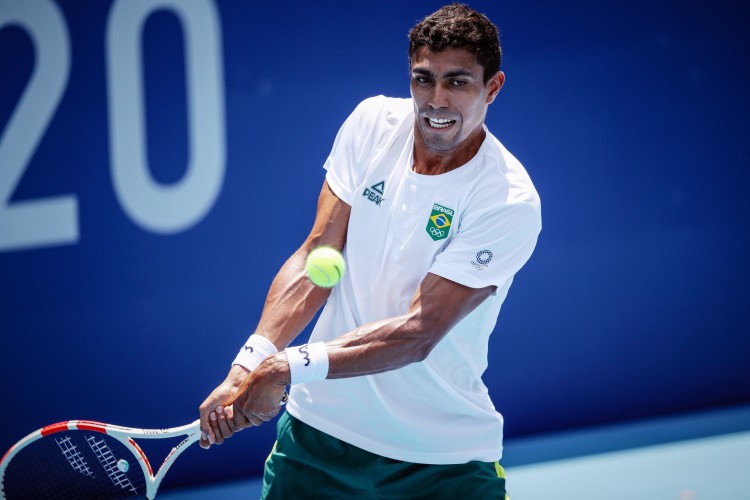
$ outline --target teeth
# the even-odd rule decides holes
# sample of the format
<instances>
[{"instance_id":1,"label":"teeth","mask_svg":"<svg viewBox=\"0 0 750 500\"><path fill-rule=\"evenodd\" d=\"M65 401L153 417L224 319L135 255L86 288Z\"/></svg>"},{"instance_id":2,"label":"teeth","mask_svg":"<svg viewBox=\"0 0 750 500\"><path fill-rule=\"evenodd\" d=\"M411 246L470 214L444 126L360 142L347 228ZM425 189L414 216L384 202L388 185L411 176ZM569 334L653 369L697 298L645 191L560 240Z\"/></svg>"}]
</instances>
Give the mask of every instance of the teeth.
<instances>
[{"instance_id":1,"label":"teeth","mask_svg":"<svg viewBox=\"0 0 750 500\"><path fill-rule=\"evenodd\" d=\"M428 118L428 121L431 126L435 128L445 128L449 126L453 123L453 120L437 118Z\"/></svg>"}]
</instances>

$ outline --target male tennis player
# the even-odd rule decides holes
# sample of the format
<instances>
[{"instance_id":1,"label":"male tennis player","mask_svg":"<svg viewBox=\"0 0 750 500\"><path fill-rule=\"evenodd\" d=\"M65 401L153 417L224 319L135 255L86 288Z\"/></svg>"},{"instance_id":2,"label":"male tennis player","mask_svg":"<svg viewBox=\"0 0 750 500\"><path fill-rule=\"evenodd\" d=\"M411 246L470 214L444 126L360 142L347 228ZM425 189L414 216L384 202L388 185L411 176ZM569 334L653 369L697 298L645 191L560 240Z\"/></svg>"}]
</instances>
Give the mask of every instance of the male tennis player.
<instances>
[{"instance_id":1,"label":"male tennis player","mask_svg":"<svg viewBox=\"0 0 750 500\"><path fill-rule=\"evenodd\" d=\"M272 284L257 329L239 353L225 381L200 406L202 445L218 444L243 427L261 424L277 415L287 384L292 386L286 412L278 420L278 440L265 466L263 498L505 498L505 478L501 465L503 419L493 406L481 377L487 365L488 340L514 276L530 257L541 229L540 200L524 168L484 126L487 109L505 83L500 68L501 52L497 28L483 15L454 3L425 18L410 31L411 99L369 98L359 105L341 127L325 165L326 173L312 230L300 248L285 263ZM316 287L305 277L306 254L321 244L343 249L348 273L332 291ZM308 344L288 347L325 303Z\"/></svg>"}]
</instances>

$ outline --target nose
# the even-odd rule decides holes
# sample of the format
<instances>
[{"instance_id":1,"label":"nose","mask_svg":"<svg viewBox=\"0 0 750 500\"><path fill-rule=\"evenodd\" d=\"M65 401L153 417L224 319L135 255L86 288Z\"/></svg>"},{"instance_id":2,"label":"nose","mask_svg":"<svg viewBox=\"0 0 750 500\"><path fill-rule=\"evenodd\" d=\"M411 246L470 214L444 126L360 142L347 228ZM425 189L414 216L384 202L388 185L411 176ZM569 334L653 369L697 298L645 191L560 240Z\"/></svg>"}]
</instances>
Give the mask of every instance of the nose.
<instances>
[{"instance_id":1,"label":"nose","mask_svg":"<svg viewBox=\"0 0 750 500\"><path fill-rule=\"evenodd\" d=\"M436 85L433 87L433 91L428 103L433 109L448 108L448 93L446 89L444 89L442 85Z\"/></svg>"}]
</instances>

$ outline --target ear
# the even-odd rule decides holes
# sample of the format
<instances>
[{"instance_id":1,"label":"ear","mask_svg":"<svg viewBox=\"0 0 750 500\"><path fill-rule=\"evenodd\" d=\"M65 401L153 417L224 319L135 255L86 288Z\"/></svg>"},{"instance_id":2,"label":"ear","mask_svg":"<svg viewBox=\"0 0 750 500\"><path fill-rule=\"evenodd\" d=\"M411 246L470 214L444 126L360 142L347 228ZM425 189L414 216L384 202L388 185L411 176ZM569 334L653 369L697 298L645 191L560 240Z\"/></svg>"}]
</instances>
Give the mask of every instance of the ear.
<instances>
[{"instance_id":1,"label":"ear","mask_svg":"<svg viewBox=\"0 0 750 500\"><path fill-rule=\"evenodd\" d=\"M505 76L502 71L498 71L496 74L491 77L487 84L487 94L486 103L490 104L492 103L504 84L505 80Z\"/></svg>"}]
</instances>

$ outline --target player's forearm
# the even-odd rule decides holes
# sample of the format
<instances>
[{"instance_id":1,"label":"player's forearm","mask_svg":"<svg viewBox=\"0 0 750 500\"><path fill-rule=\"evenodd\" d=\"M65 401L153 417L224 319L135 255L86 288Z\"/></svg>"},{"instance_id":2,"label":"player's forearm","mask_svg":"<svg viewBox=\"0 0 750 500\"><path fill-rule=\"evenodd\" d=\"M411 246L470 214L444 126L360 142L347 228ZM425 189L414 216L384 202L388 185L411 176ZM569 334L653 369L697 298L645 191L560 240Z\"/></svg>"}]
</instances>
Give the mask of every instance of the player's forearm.
<instances>
[{"instance_id":1,"label":"player's forearm","mask_svg":"<svg viewBox=\"0 0 750 500\"><path fill-rule=\"evenodd\" d=\"M317 287L310 282L305 273L305 262L309 251L321 245L328 245L341 250L345 245L350 207L336 196L325 181L318 200L315 223L303 245L287 260L275 278L269 290L262 314L256 332L271 340L278 350L284 349L309 323L330 295L330 290Z\"/></svg>"},{"instance_id":2,"label":"player's forearm","mask_svg":"<svg viewBox=\"0 0 750 500\"><path fill-rule=\"evenodd\" d=\"M325 302L330 294L330 290L314 286L305 275L305 259L308 251L304 245L288 259L277 274L269 290L261 317L255 332L264 336L273 342L277 349L282 350L306 327Z\"/></svg>"},{"instance_id":3,"label":"player's forearm","mask_svg":"<svg viewBox=\"0 0 750 500\"><path fill-rule=\"evenodd\" d=\"M495 288L491 286L480 289L473 289L429 273L417 289L408 312L404 315L366 324L339 338L325 344L329 362L327 378L341 378L372 374L393 370L425 359L432 350L457 323L491 295Z\"/></svg>"},{"instance_id":4,"label":"player's forearm","mask_svg":"<svg viewBox=\"0 0 750 500\"><path fill-rule=\"evenodd\" d=\"M364 325L341 337L325 344L328 361L327 379L352 377L379 373L397 369L425 358L445 332L433 329L428 336L424 330L426 326L416 314L406 315ZM254 372L257 377L272 385L288 384L293 383L287 350L268 357ZM300 348L293 346L292 350Z\"/></svg>"},{"instance_id":5,"label":"player's forearm","mask_svg":"<svg viewBox=\"0 0 750 500\"><path fill-rule=\"evenodd\" d=\"M447 331L443 331L436 325L429 326L419 314L411 313L406 315L366 324L339 338L326 343L329 360L328 378L332 379L374 374L394 370L410 364L424 360Z\"/></svg>"}]
</instances>

